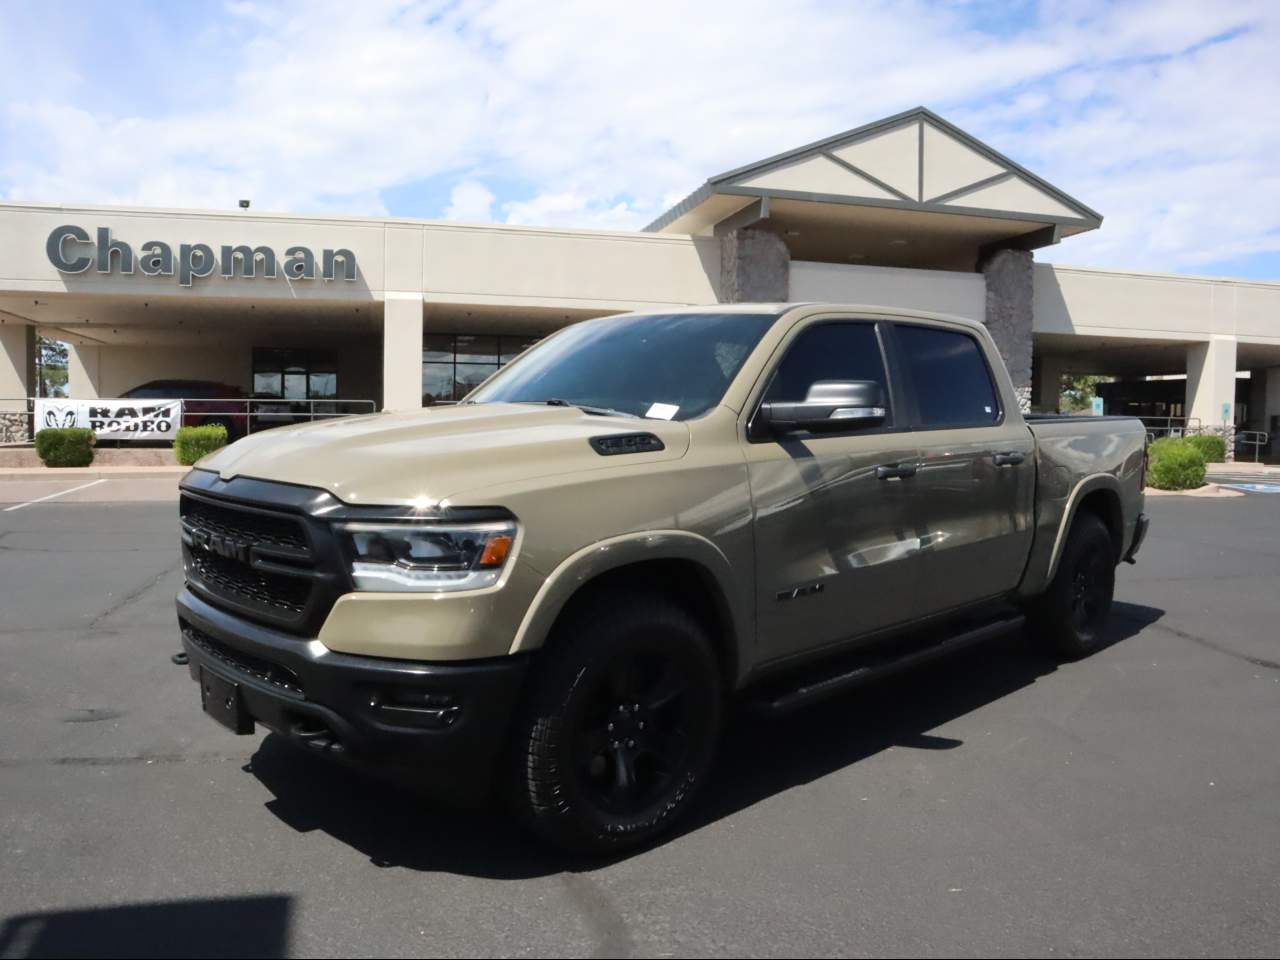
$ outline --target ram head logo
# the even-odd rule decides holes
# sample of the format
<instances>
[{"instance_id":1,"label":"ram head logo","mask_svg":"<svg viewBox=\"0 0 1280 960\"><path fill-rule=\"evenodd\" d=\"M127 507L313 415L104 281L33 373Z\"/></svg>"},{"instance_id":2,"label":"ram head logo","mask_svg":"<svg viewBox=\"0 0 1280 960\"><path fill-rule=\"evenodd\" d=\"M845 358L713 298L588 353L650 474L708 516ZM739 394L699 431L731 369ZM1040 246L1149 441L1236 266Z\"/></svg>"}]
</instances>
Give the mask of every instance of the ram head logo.
<instances>
[{"instance_id":1,"label":"ram head logo","mask_svg":"<svg viewBox=\"0 0 1280 960\"><path fill-rule=\"evenodd\" d=\"M76 419L76 412L74 408L66 409L61 409L51 408L46 410L44 418L46 427L57 428L74 427Z\"/></svg>"}]
</instances>

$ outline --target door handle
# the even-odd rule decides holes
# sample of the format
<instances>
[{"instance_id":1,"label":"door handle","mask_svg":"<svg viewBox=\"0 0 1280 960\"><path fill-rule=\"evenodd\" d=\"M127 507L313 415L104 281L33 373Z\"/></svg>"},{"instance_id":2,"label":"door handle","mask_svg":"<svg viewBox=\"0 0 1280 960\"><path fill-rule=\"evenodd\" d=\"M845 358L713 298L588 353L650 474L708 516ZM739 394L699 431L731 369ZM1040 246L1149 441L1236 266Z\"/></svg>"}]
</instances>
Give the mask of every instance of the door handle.
<instances>
[{"instance_id":1,"label":"door handle","mask_svg":"<svg viewBox=\"0 0 1280 960\"><path fill-rule=\"evenodd\" d=\"M878 479L885 480L899 478L908 478L914 476L919 465L911 461L893 464L883 464L876 467L876 475Z\"/></svg>"},{"instance_id":2,"label":"door handle","mask_svg":"<svg viewBox=\"0 0 1280 960\"><path fill-rule=\"evenodd\" d=\"M1014 466L1022 464L1025 459L1025 454L1018 451L999 452L993 455L993 461L996 466Z\"/></svg>"}]
</instances>

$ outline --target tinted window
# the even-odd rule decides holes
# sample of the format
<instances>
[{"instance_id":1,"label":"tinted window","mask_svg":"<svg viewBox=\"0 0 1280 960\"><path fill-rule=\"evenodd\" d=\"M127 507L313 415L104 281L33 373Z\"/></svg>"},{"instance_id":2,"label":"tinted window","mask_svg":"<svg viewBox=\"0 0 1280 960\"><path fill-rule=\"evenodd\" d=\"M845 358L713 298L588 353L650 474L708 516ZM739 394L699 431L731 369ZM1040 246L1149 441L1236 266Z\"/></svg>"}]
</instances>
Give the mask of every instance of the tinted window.
<instances>
[{"instance_id":1,"label":"tinted window","mask_svg":"<svg viewBox=\"0 0 1280 960\"><path fill-rule=\"evenodd\" d=\"M967 334L938 328L898 325L897 334L901 356L914 388L920 419L924 428L941 428L994 423L1000 418L999 402L987 365L976 340Z\"/></svg>"},{"instance_id":2,"label":"tinted window","mask_svg":"<svg viewBox=\"0 0 1280 960\"><path fill-rule=\"evenodd\" d=\"M533 347L468 398L472 402L543 402L552 398L644 416L683 420L698 416L717 404L749 353L777 317L773 315L698 313L618 316L582 322Z\"/></svg>"},{"instance_id":3,"label":"tinted window","mask_svg":"<svg viewBox=\"0 0 1280 960\"><path fill-rule=\"evenodd\" d=\"M539 338L526 335L505 335L429 334L424 337L422 380L423 405L460 399L523 351L537 342Z\"/></svg>"},{"instance_id":4,"label":"tinted window","mask_svg":"<svg viewBox=\"0 0 1280 960\"><path fill-rule=\"evenodd\" d=\"M779 366L764 398L768 402L803 402L812 383L824 380L855 380L874 381L881 385L887 408L890 400L884 365L874 325L870 323L825 323L807 329L795 339Z\"/></svg>"},{"instance_id":5,"label":"tinted window","mask_svg":"<svg viewBox=\"0 0 1280 960\"><path fill-rule=\"evenodd\" d=\"M336 356L329 351L300 349L255 348L253 352L253 393L256 398L289 399L298 400L331 398L337 395L337 372Z\"/></svg>"}]
</instances>

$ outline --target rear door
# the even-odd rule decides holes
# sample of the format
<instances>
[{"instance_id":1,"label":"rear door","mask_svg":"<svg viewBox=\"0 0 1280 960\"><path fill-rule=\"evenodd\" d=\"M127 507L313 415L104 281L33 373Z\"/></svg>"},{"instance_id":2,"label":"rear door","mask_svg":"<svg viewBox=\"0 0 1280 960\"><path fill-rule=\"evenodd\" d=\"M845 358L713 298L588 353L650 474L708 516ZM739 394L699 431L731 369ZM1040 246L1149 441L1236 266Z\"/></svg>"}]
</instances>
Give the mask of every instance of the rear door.
<instances>
[{"instance_id":1,"label":"rear door","mask_svg":"<svg viewBox=\"0 0 1280 960\"><path fill-rule=\"evenodd\" d=\"M919 615L933 614L1014 590L1021 577L1032 539L1035 484L1034 439L1019 415L1005 408L988 357L977 337L964 327L896 322L893 326L894 348L907 393L915 439L919 447L920 465L912 482L915 486L914 506L926 528L922 545L922 579L918 595Z\"/></svg>"},{"instance_id":2,"label":"rear door","mask_svg":"<svg viewBox=\"0 0 1280 960\"><path fill-rule=\"evenodd\" d=\"M764 401L803 401L812 383L822 380L874 380L883 386L889 413L883 424L859 427L853 420L846 432L755 436L749 427L745 449L752 495L756 553L757 619L761 659L772 660L813 650L911 618L914 593L919 589L918 538L909 504L911 480L888 475L880 466L916 463L917 449L900 411L901 393L889 375L882 344L883 325L870 320L826 319L805 322L790 333L770 374L748 410Z\"/></svg>"}]
</instances>

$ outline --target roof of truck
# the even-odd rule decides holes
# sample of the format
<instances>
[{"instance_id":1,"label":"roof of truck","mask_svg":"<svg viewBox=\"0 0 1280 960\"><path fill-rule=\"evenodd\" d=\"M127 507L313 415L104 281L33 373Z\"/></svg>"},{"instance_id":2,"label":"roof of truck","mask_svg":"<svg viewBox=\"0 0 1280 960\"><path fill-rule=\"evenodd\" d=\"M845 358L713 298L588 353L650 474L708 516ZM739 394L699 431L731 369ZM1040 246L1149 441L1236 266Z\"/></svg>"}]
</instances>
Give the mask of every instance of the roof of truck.
<instances>
[{"instance_id":1,"label":"roof of truck","mask_svg":"<svg viewBox=\"0 0 1280 960\"><path fill-rule=\"evenodd\" d=\"M633 312L640 315L656 314L703 313L714 314L737 313L758 315L762 313L773 314L779 317L801 309L807 314L833 312L860 316L934 320L963 325L975 329L985 329L983 324L970 318L952 314L883 305L816 301L795 302L770 302L696 305L684 307L664 308L660 310L638 310Z\"/></svg>"}]
</instances>

